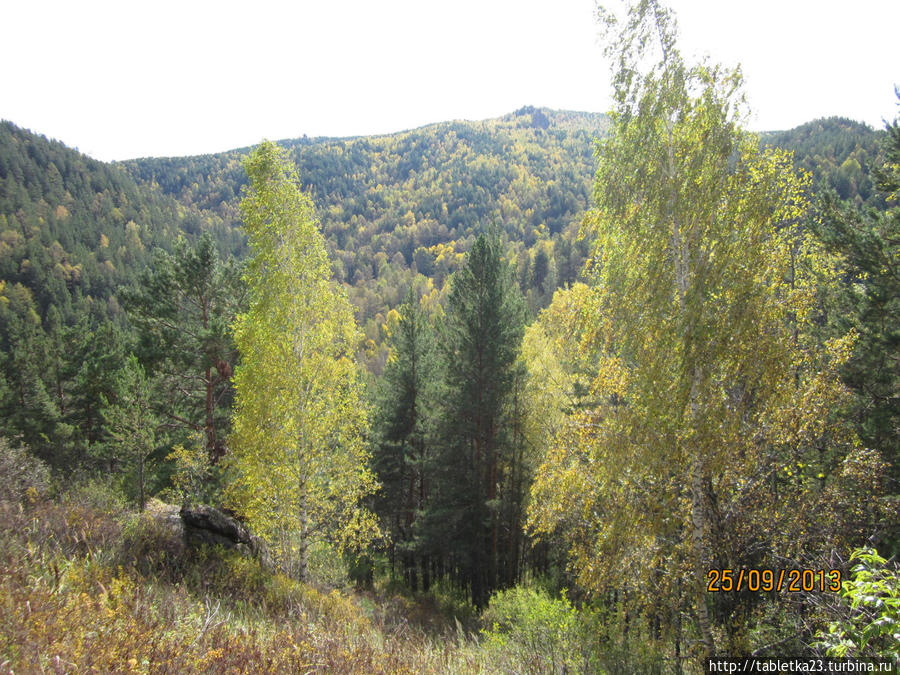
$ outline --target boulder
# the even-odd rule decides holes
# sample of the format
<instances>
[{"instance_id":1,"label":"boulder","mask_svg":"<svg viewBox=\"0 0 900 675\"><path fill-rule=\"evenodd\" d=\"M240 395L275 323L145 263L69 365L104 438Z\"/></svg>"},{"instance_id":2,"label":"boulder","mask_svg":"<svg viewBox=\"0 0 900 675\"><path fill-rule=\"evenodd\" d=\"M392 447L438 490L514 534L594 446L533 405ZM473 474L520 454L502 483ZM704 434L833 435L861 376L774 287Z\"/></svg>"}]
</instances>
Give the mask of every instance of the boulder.
<instances>
[{"instance_id":1,"label":"boulder","mask_svg":"<svg viewBox=\"0 0 900 675\"><path fill-rule=\"evenodd\" d=\"M190 548L202 545L223 546L257 558L268 569L272 569L273 565L266 544L258 537L253 535L245 525L233 517L216 508L206 505L184 505L179 512L183 528L185 541Z\"/></svg>"}]
</instances>

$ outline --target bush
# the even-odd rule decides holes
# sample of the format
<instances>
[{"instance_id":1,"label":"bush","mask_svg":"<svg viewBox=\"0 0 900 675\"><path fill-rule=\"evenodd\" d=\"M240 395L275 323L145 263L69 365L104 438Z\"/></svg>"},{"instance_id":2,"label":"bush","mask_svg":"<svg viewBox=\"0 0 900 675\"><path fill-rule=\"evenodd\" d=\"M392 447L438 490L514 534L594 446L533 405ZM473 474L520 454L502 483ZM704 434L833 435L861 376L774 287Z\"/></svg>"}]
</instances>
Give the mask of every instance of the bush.
<instances>
[{"instance_id":1,"label":"bush","mask_svg":"<svg viewBox=\"0 0 900 675\"><path fill-rule=\"evenodd\" d=\"M346 563L333 546L323 541L314 541L309 544L308 577L310 582L316 585L331 588L342 588L348 585L350 581Z\"/></svg>"},{"instance_id":2,"label":"bush","mask_svg":"<svg viewBox=\"0 0 900 675\"><path fill-rule=\"evenodd\" d=\"M176 571L183 565L185 549L184 537L178 507L166 504L155 499L151 499L142 513L133 515L124 526L119 558L122 564L133 566L144 574Z\"/></svg>"},{"instance_id":3,"label":"bush","mask_svg":"<svg viewBox=\"0 0 900 675\"><path fill-rule=\"evenodd\" d=\"M900 663L900 570L896 565L892 566L873 549L863 548L854 551L850 559L860 561L852 570L852 579L843 581L842 595L846 602L843 617L830 623L828 635L820 636L820 644L831 657L891 657Z\"/></svg>"},{"instance_id":4,"label":"bush","mask_svg":"<svg viewBox=\"0 0 900 675\"><path fill-rule=\"evenodd\" d=\"M0 437L0 474L3 478L0 482L0 502L16 503L28 499L32 501L44 495L48 492L50 481L50 472L46 464L39 459L33 456L22 446L10 446L7 439Z\"/></svg>"},{"instance_id":5,"label":"bush","mask_svg":"<svg viewBox=\"0 0 900 675\"><path fill-rule=\"evenodd\" d=\"M578 612L565 598L555 599L542 591L524 587L515 587L495 594L482 616L485 648L491 653L498 668L505 672L544 673L570 673L583 672L586 659Z\"/></svg>"}]
</instances>

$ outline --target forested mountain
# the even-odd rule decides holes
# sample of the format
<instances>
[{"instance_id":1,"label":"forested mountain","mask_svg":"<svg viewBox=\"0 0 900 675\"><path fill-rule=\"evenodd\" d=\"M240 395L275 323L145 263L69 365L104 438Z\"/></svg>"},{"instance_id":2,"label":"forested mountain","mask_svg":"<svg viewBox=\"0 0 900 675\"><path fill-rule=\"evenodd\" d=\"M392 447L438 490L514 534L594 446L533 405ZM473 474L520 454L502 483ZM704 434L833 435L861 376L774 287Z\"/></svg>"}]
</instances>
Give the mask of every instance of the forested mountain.
<instances>
[{"instance_id":1,"label":"forested mountain","mask_svg":"<svg viewBox=\"0 0 900 675\"><path fill-rule=\"evenodd\" d=\"M794 165L812 174L814 191L820 193L826 190L834 190L840 199L848 201L855 206L872 206L883 209L885 205L883 197L875 189L871 175L872 168L878 165L881 153L879 141L885 135L881 129L877 131L865 124L844 118L832 117L812 121L787 131L773 132L762 134L762 142L794 152Z\"/></svg>"},{"instance_id":2,"label":"forested mountain","mask_svg":"<svg viewBox=\"0 0 900 675\"><path fill-rule=\"evenodd\" d=\"M458 268L477 234L490 225L499 233L506 259L516 262L517 281L532 314L549 303L555 289L578 279L588 253L588 241L577 237L582 217L589 205L597 139L604 136L609 122L604 115L525 107L501 118L476 122L445 122L391 135L342 139L300 139L281 141L315 203L337 278L345 282L367 340L366 353L369 368L379 373L387 356L387 327L390 311L398 307L410 285L438 297L448 276ZM76 433L63 424L72 411L67 392L83 364L67 366L19 362L15 344L69 341L87 351L101 325L118 347L112 353L125 353L137 344L122 309L123 289L135 286L153 258L152 250L170 251L181 234L191 242L207 232L221 255L247 253L236 205L247 179L241 164L247 149L194 157L137 160L108 165L6 122L0 125L0 274L5 320L1 328L7 406L15 405L8 418L55 420L60 434ZM793 130L764 135L762 141L795 151L795 163L813 173L813 191L831 188L851 203L881 206L868 171L878 161L878 139L884 132L834 117L809 123ZM136 306L132 318L146 328L152 321ZM156 278L156 294L172 280ZM142 307L153 303L146 292ZM110 368L122 365L113 357Z\"/></svg>"},{"instance_id":3,"label":"forested mountain","mask_svg":"<svg viewBox=\"0 0 900 675\"><path fill-rule=\"evenodd\" d=\"M315 201L339 278L347 282L368 338L381 342L380 328L389 309L399 306L405 289L419 272L440 288L486 223L498 226L506 243L508 257L516 259L520 285L533 311L547 304L554 288L576 280L588 250L576 237L581 216L588 206L595 163L595 143L609 125L604 115L526 107L501 118L476 122L448 122L390 135L344 139L306 138L282 141ZM246 248L236 209L246 177L240 163L248 149L194 157L143 159L108 165L6 123L0 128L0 229L0 270L6 283L22 283L33 291L42 316L51 303L65 308L73 295L106 300L149 261L152 247L169 248L178 234L212 233L221 253L242 256ZM833 188L841 198L859 204L884 206L868 175L878 156L877 139L884 133L848 120L832 118L811 122L790 131L764 134L761 141L794 151L796 165L813 173L814 189Z\"/></svg>"},{"instance_id":4,"label":"forested mountain","mask_svg":"<svg viewBox=\"0 0 900 675\"><path fill-rule=\"evenodd\" d=\"M0 278L9 285L21 284L30 289L41 316L54 304L68 321L88 307L98 316L115 317L118 313L116 306L106 304L120 285L127 282L150 261L150 250L158 246L168 247L182 229L191 229L191 220L177 202L138 185L132 178L118 168L92 159L59 143L18 128L8 121L0 125Z\"/></svg>"},{"instance_id":5,"label":"forested mountain","mask_svg":"<svg viewBox=\"0 0 900 675\"><path fill-rule=\"evenodd\" d=\"M577 237L582 215L589 206L597 140L607 132L609 122L605 115L525 107L504 117L477 122L445 122L391 135L342 139L308 138L280 141L297 167L304 186L311 191L333 256L337 277L350 286L350 295L371 347L379 352L370 361L379 368L385 356L383 327L388 311L399 306L405 289L421 274L440 289L486 223L498 227L506 244L507 257L516 261L519 284L532 312L548 304L554 289L577 279L587 255L586 242ZM791 131L763 134L761 141L795 152L795 163L813 174L814 190L836 189L842 199L884 207L868 175L878 155L877 140L882 133L859 123L833 118L809 123ZM175 198L194 215L191 223L223 233L237 229L237 205L246 177L240 165L247 148L197 157L132 160L121 165L141 184L150 185ZM230 237L230 251L241 256L243 241Z\"/></svg>"},{"instance_id":6,"label":"forested mountain","mask_svg":"<svg viewBox=\"0 0 900 675\"><path fill-rule=\"evenodd\" d=\"M581 217L588 205L595 166L595 142L609 125L604 115L525 107L502 118L477 122L446 122L392 135L343 139L306 138L282 141L314 201L335 262L337 276L355 288L351 294L363 321L398 305L413 273L419 272L440 286L486 223L498 226L518 264L521 285L547 297L553 288L577 278L585 253L574 240ZM236 209L246 177L240 162L247 149L194 157L138 159L116 164L99 162L5 121L0 126L0 277L9 284L21 283L31 289L42 313L52 304L67 306L71 296L106 300L149 261L152 247L169 248L179 233L192 237L211 231L222 253L244 254L246 246ZM829 187L851 203L884 207L869 175L878 158L878 140L884 132L840 117L810 122L789 131L762 134L762 142L793 151L795 164L812 173L815 193Z\"/></svg>"},{"instance_id":7,"label":"forested mountain","mask_svg":"<svg viewBox=\"0 0 900 675\"><path fill-rule=\"evenodd\" d=\"M526 107L501 118L476 122L448 122L390 135L344 139L299 139L280 142L298 168L303 185L312 192L339 278L346 282L368 338L380 343L384 337L380 330L389 309L399 306L404 292L418 273L432 279L438 289L459 264L478 232L488 224L498 227L506 241L508 256L518 259L520 284L529 297L532 311L547 303L555 287L576 280L587 250L575 242L578 224L588 204L594 165L594 141L604 133L608 122L603 115ZM246 178L240 164L246 148L211 156L136 160L121 164L140 183L159 187L166 194L177 198L186 208L198 208L209 228L237 228L236 205Z\"/></svg>"}]
</instances>

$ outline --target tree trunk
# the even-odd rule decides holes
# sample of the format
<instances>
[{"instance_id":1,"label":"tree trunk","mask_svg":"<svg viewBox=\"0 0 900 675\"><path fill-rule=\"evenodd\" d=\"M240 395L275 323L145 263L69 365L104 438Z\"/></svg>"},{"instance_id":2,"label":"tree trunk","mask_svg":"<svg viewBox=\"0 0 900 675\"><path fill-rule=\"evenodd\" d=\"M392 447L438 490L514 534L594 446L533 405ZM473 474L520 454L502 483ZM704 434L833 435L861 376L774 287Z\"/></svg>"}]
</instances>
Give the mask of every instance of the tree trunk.
<instances>
[{"instance_id":1,"label":"tree trunk","mask_svg":"<svg viewBox=\"0 0 900 675\"><path fill-rule=\"evenodd\" d=\"M693 585L699 626L706 657L714 656L715 650L711 630L709 611L706 603L707 595L704 580L706 579L704 534L706 529L706 517L703 499L703 468L701 459L697 456L693 462L691 481L691 507L692 535L691 539L695 576Z\"/></svg>"}]
</instances>

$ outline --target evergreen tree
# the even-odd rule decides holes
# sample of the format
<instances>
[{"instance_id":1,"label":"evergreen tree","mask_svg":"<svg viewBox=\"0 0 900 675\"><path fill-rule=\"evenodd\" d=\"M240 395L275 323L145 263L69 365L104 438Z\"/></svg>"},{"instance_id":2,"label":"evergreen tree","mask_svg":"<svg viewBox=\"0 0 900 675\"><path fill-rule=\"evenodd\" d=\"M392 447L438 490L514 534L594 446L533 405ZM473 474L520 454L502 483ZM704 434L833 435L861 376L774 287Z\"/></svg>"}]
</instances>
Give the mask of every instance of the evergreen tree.
<instances>
[{"instance_id":1,"label":"evergreen tree","mask_svg":"<svg viewBox=\"0 0 900 675\"><path fill-rule=\"evenodd\" d=\"M375 449L374 464L381 488L376 497L376 511L387 526L391 541L392 562L397 551L400 555L405 581L414 590L418 585L418 571L422 572L422 586L427 590L430 583L429 566L418 535L421 524L419 520L429 495L431 451L430 426L433 422L435 362L434 345L434 331L414 292L411 288L399 310L396 322L390 329L390 354L379 385L375 415Z\"/></svg>"},{"instance_id":2,"label":"evergreen tree","mask_svg":"<svg viewBox=\"0 0 900 675\"><path fill-rule=\"evenodd\" d=\"M114 467L121 467L132 480L140 511L144 510L146 502L147 464L156 446L156 432L159 422L152 408L152 393L143 368L136 357L132 354L118 375L117 398L113 401L106 401L102 414L109 439L102 447L102 455Z\"/></svg>"},{"instance_id":3,"label":"evergreen tree","mask_svg":"<svg viewBox=\"0 0 900 675\"><path fill-rule=\"evenodd\" d=\"M65 458L60 454L60 442L66 435L60 427L62 419L55 390L56 370L50 341L42 326L31 291L21 284L9 284L0 280L0 362L5 382L0 403L0 433L9 438L19 438L39 457L53 466L60 466Z\"/></svg>"},{"instance_id":4,"label":"evergreen tree","mask_svg":"<svg viewBox=\"0 0 900 675\"><path fill-rule=\"evenodd\" d=\"M821 240L841 257L845 281L829 306L832 332L840 334L852 329L859 333L859 339L853 354L842 373L846 382L856 394L854 415L860 437L869 445L881 451L892 465L894 482L890 489L896 494L900 489L900 204L900 120L895 120L887 129L884 146L884 163L874 171L876 187L890 208L882 213L871 208L864 211L837 202L833 195L824 199L822 218L814 222L814 229Z\"/></svg>"},{"instance_id":5,"label":"evergreen tree","mask_svg":"<svg viewBox=\"0 0 900 675\"><path fill-rule=\"evenodd\" d=\"M113 322L105 321L92 330L88 328L88 318L84 317L66 332L70 353L67 369L67 377L70 381L71 392L66 419L76 429L80 455L87 457L97 454L92 451L95 445L104 443L108 438L103 426L102 411L106 401L115 401L118 392L120 373L126 366L128 335Z\"/></svg>"},{"instance_id":6,"label":"evergreen tree","mask_svg":"<svg viewBox=\"0 0 900 675\"><path fill-rule=\"evenodd\" d=\"M229 427L232 396L231 377L237 356L231 333L231 324L242 302L243 288L239 278L237 266L232 259L224 263L220 260L212 237L205 232L192 248L183 238L176 243L174 255L157 248L153 265L144 271L137 286L123 293L130 317L140 331L142 355L152 373L160 379L166 398L163 408L171 426L182 429L184 439L191 433L202 432L210 460L215 461L225 453L225 440Z\"/></svg>"},{"instance_id":7,"label":"evergreen tree","mask_svg":"<svg viewBox=\"0 0 900 675\"><path fill-rule=\"evenodd\" d=\"M512 496L506 488L511 460L510 405L515 382L515 364L523 330L524 307L511 270L501 257L499 240L481 234L468 253L463 267L453 276L440 342L443 374L440 435L442 446L436 465L435 487L426 525L431 547L441 552L453 576L470 590L475 606L484 607L492 590L514 580L507 578L510 534L503 521L504 501Z\"/></svg>"}]
</instances>

